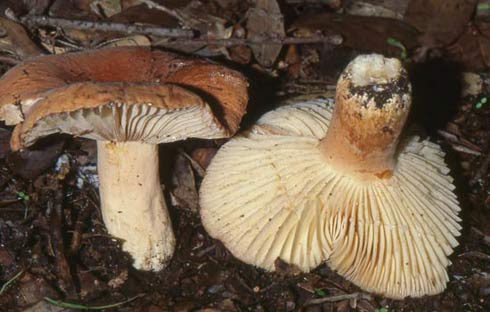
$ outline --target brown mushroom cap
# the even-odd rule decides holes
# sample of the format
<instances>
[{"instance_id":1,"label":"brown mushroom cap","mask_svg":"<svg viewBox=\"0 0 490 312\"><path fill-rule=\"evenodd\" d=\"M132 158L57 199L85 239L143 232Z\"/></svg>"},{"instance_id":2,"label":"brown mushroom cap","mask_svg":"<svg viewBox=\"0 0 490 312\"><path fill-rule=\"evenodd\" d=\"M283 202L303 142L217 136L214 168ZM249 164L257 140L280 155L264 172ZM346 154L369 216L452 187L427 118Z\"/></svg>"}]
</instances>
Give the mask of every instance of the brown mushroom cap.
<instances>
[{"instance_id":1,"label":"brown mushroom cap","mask_svg":"<svg viewBox=\"0 0 490 312\"><path fill-rule=\"evenodd\" d=\"M14 150L34 144L41 137L55 133L66 133L98 140L98 173L100 181L101 213L109 233L123 240L122 248L132 256L137 269L160 271L170 260L175 248L175 239L161 186L158 165L158 144L194 137L199 138L218 138L229 137L237 130L248 100L247 83L244 77L235 71L200 60L184 59L174 54L134 47L125 47L34 58L11 69L0 81L0 119L16 126L10 143Z\"/></svg>"},{"instance_id":2,"label":"brown mushroom cap","mask_svg":"<svg viewBox=\"0 0 490 312\"><path fill-rule=\"evenodd\" d=\"M244 113L248 98L246 79L238 72L200 60L182 58L176 54L159 51L154 51L141 47L119 47L76 53L37 57L26 61L8 71L0 80L0 120L4 120L8 124L16 124L22 121L33 105L60 88L66 87L72 84L89 82L96 83L117 82L126 83L126 89L133 84L147 84L152 85L168 83L177 84L206 98L217 118L230 135L235 132Z\"/></svg>"}]
</instances>

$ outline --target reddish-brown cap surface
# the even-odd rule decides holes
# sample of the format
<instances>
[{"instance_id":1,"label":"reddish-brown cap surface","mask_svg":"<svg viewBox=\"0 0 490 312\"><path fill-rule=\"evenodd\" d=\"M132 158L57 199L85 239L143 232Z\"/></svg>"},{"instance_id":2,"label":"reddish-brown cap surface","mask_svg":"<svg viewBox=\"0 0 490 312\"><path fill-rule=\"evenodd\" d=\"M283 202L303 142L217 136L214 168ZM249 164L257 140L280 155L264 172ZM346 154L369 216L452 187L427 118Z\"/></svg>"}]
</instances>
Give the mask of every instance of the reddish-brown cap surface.
<instances>
[{"instance_id":1,"label":"reddish-brown cap surface","mask_svg":"<svg viewBox=\"0 0 490 312\"><path fill-rule=\"evenodd\" d=\"M214 127L222 129L221 137L231 135L237 130L248 100L246 79L238 72L201 60L183 58L175 54L138 47L121 47L114 48L33 58L13 68L0 79L0 119L9 124L17 124L24 121L24 125L16 133L21 136L23 132L34 128L40 119L56 113L74 113L79 110L89 108L93 109L111 104L138 105L148 105L174 111L190 106L183 98L194 99L199 98L200 105L213 114ZM17 137L17 148L24 146L21 137ZM47 133L59 132L54 126ZM172 84L175 86L162 88L163 84ZM178 102L172 103L168 100L179 98ZM184 96L175 96L175 91L179 94Z\"/></svg>"}]
</instances>

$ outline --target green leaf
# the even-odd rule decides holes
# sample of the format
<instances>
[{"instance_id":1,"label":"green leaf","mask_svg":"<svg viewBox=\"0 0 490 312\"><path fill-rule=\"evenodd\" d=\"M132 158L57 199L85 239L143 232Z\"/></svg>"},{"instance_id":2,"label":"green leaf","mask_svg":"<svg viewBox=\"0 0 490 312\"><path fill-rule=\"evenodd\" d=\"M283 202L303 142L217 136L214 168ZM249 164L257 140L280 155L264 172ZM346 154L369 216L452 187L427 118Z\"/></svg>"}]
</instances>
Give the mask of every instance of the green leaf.
<instances>
[{"instance_id":1,"label":"green leaf","mask_svg":"<svg viewBox=\"0 0 490 312\"><path fill-rule=\"evenodd\" d=\"M407 51L404 45L398 40L394 38L390 37L388 37L387 40L387 44L398 48L402 51L401 52L400 56L402 60L408 59L407 58Z\"/></svg>"},{"instance_id":2,"label":"green leaf","mask_svg":"<svg viewBox=\"0 0 490 312\"><path fill-rule=\"evenodd\" d=\"M378 309L375 309L375 312L389 312L391 311L387 308L382 308Z\"/></svg>"},{"instance_id":3,"label":"green leaf","mask_svg":"<svg viewBox=\"0 0 490 312\"><path fill-rule=\"evenodd\" d=\"M315 289L315 292L316 296L321 297L325 297L327 295L325 291L321 289Z\"/></svg>"},{"instance_id":4,"label":"green leaf","mask_svg":"<svg viewBox=\"0 0 490 312\"><path fill-rule=\"evenodd\" d=\"M24 270L22 270L15 275L3 285L0 289L0 295L2 295L15 280L19 278L24 272Z\"/></svg>"},{"instance_id":5,"label":"green leaf","mask_svg":"<svg viewBox=\"0 0 490 312\"><path fill-rule=\"evenodd\" d=\"M484 3L482 4L478 4L477 7L477 11L479 11L490 10L490 4L488 3Z\"/></svg>"},{"instance_id":6,"label":"green leaf","mask_svg":"<svg viewBox=\"0 0 490 312\"><path fill-rule=\"evenodd\" d=\"M487 97L483 97L475 104L475 108L477 109L481 109L482 108L484 104L486 104L488 100Z\"/></svg>"},{"instance_id":7,"label":"green leaf","mask_svg":"<svg viewBox=\"0 0 490 312\"><path fill-rule=\"evenodd\" d=\"M29 194L28 196L25 192L21 191L17 193L18 197L21 199L25 201L29 201L30 199Z\"/></svg>"}]
</instances>

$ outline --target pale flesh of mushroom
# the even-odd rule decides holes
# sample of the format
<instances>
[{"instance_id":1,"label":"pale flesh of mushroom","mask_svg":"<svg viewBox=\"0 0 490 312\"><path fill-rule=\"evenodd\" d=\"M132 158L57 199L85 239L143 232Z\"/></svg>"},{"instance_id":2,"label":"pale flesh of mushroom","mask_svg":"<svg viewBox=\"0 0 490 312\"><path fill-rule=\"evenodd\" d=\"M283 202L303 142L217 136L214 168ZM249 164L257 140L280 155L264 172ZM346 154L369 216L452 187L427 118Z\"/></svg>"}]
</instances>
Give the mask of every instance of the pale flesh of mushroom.
<instances>
[{"instance_id":1,"label":"pale flesh of mushroom","mask_svg":"<svg viewBox=\"0 0 490 312\"><path fill-rule=\"evenodd\" d=\"M339 79L335 107L332 113L332 100L321 99L286 105L266 114L248 131L226 143L217 154L209 167L201 188L201 214L204 226L210 235L222 241L235 256L245 262L269 270L275 270L274 263L277 258L308 271L325 261L342 275L365 290L393 298L414 297L439 293L444 289L448 279L446 268L450 263L448 256L456 245L460 229L458 213L460 209L442 152L439 146L416 136L407 136L399 140L411 103L410 87L406 73L399 61L376 55L359 56L348 66Z\"/></svg>"},{"instance_id":2,"label":"pale flesh of mushroom","mask_svg":"<svg viewBox=\"0 0 490 312\"><path fill-rule=\"evenodd\" d=\"M117 142L97 141L98 173L100 184L101 209L105 225L109 233L115 237L123 239L123 248L133 256L135 268L158 270L170 259L174 251L175 239L169 214L160 184L159 170L158 145L135 142Z\"/></svg>"}]
</instances>

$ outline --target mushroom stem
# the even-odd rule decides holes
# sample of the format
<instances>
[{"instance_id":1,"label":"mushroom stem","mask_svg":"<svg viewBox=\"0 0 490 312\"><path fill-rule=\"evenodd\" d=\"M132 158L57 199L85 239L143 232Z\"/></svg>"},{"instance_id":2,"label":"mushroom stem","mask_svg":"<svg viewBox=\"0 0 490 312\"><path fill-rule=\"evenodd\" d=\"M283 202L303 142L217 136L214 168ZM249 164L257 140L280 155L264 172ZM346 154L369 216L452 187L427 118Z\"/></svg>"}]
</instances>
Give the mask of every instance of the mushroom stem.
<instances>
[{"instance_id":1,"label":"mushroom stem","mask_svg":"<svg viewBox=\"0 0 490 312\"><path fill-rule=\"evenodd\" d=\"M134 259L134 265L137 269L157 271L163 269L174 252L175 240L170 219L160 184L158 160L158 146L149 144L133 142L115 142L98 141L98 171L100 183L101 210L106 227L111 235L124 240L123 247Z\"/></svg>"},{"instance_id":2,"label":"mushroom stem","mask_svg":"<svg viewBox=\"0 0 490 312\"><path fill-rule=\"evenodd\" d=\"M411 104L410 86L406 72L398 60L384 58L380 55L372 54L358 57L350 63L339 79L337 86L336 104L328 131L321 143L320 148L330 164L340 172L365 179L387 178L391 177L395 164L395 158L399 137L405 123Z\"/></svg>"}]
</instances>

